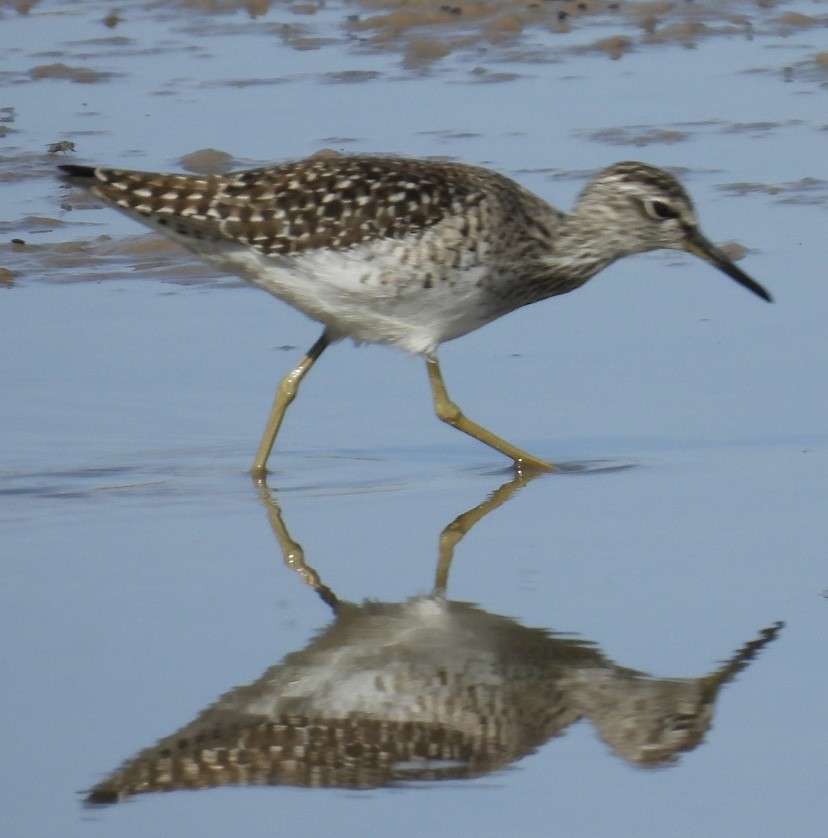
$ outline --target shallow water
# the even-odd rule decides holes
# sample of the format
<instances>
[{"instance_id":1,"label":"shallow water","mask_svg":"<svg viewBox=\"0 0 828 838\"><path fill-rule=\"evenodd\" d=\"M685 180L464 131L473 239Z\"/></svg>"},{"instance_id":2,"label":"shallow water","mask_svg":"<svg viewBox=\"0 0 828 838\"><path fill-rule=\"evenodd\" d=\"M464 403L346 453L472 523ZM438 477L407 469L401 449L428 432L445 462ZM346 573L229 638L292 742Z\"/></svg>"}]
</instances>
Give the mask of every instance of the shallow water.
<instances>
[{"instance_id":1,"label":"shallow water","mask_svg":"<svg viewBox=\"0 0 828 838\"><path fill-rule=\"evenodd\" d=\"M605 4L428 4L127 4L116 11L104 3L0 4L0 191L0 335L0 530L4 585L0 587L5 771L0 793L8 834L300 835L550 835L821 835L828 813L824 795L827 445L824 124L828 76L819 38L828 22L821 3ZM505 461L433 418L423 362L381 348L337 346L313 370L288 416L271 463L270 494L262 497L246 475L277 380L319 333L315 324L232 278L219 277L117 214L62 188L52 171L64 159L173 170L198 149L216 148L241 165L302 156L322 148L449 157L494 166L566 209L591 170L618 159L642 159L677 170L693 196L706 234L747 249L740 266L771 290L776 303L765 305L692 257L660 253L619 262L579 292L514 313L440 351L449 390L471 417L568 470L515 486ZM84 806L85 795L138 753L186 726L221 696L268 675L277 682L321 632L341 660L364 654L363 664L312 671L332 684L329 704L304 707L318 732L336 730L331 710L374 694L337 687L431 660L430 690L454 666L482 669L493 709L522 716L523 749L508 750L504 722L493 759L397 759L398 774L363 789L266 785L136 794L130 805ZM340 634L340 620L285 561L281 535L302 546L305 562L343 603L376 600L396 616L414 596L429 634L427 655L408 624ZM635 702L635 691L690 690L760 636L765 647L699 705ZM602 728L594 697L617 710L611 731L650 731L647 752L676 760L646 772ZM513 688L509 664L537 642L552 669L520 668ZM674 750L662 755L646 722L674 733ZM463 527L442 597L432 590ZM507 627L507 638L482 647L492 625ZM387 629L393 665L377 654ZM73 142L75 151L47 153L48 143ZM428 732L453 742L451 727Z\"/></svg>"}]
</instances>

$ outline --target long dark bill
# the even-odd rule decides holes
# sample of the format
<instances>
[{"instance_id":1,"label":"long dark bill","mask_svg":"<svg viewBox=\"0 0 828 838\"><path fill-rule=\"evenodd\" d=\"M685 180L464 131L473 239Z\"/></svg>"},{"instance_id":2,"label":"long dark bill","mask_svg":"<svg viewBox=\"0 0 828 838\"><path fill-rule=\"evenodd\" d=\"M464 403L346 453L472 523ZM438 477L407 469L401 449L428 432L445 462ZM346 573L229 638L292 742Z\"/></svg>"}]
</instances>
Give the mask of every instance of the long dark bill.
<instances>
[{"instance_id":1,"label":"long dark bill","mask_svg":"<svg viewBox=\"0 0 828 838\"><path fill-rule=\"evenodd\" d=\"M739 268L719 249L710 242L696 229L688 234L685 246L686 250L713 265L747 289L768 302L773 302L772 297L768 291Z\"/></svg>"}]
</instances>

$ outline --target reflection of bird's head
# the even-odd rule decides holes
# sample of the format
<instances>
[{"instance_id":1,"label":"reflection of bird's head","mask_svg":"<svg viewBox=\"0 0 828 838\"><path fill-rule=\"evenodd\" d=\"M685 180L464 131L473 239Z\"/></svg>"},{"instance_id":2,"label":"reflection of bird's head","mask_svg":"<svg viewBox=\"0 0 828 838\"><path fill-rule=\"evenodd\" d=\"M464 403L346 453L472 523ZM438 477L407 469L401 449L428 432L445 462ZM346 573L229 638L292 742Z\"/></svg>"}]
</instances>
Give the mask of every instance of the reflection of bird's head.
<instances>
[{"instance_id":1,"label":"reflection of bird's head","mask_svg":"<svg viewBox=\"0 0 828 838\"><path fill-rule=\"evenodd\" d=\"M706 680L655 680L633 674L621 680L616 673L609 677L606 672L584 673L586 680L580 691L578 701L600 737L616 755L636 765L656 767L674 763L680 752L690 750L701 742L712 720L715 696Z\"/></svg>"}]
</instances>

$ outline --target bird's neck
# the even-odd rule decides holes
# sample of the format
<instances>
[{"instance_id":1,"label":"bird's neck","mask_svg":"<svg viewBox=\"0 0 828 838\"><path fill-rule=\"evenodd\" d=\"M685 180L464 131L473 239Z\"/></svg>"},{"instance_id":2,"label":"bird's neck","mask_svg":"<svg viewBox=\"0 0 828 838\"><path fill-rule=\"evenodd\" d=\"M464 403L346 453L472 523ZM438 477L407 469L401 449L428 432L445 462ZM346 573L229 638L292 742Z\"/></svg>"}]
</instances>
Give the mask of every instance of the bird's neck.
<instances>
[{"instance_id":1,"label":"bird's neck","mask_svg":"<svg viewBox=\"0 0 828 838\"><path fill-rule=\"evenodd\" d=\"M565 287L557 293L562 293L579 287L600 271L626 254L621 241L615 241L606 228L597 223L595 218L584 219L577 212L563 217L554 232L554 237L549 248L540 256L540 260L551 275L557 277Z\"/></svg>"}]
</instances>

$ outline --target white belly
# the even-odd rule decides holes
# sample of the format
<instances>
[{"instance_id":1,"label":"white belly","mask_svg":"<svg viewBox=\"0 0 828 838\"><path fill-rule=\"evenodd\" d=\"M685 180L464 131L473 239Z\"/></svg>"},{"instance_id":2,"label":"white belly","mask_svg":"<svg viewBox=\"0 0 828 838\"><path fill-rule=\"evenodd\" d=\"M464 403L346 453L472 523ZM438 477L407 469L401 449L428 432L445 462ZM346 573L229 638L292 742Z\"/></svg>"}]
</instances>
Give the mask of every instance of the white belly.
<instances>
[{"instance_id":1,"label":"white belly","mask_svg":"<svg viewBox=\"0 0 828 838\"><path fill-rule=\"evenodd\" d=\"M265 256L250 247L220 244L214 248L199 246L199 255L224 271L235 273L327 326L335 338L348 336L357 341L388 344L418 354L433 351L441 342L466 334L492 319L500 312L492 313L492 298L478 283L486 272L480 263L448 270L436 262L423 262L422 253L415 253L398 242L388 241L382 246L362 245L343 251L322 249L291 256Z\"/></svg>"}]
</instances>

